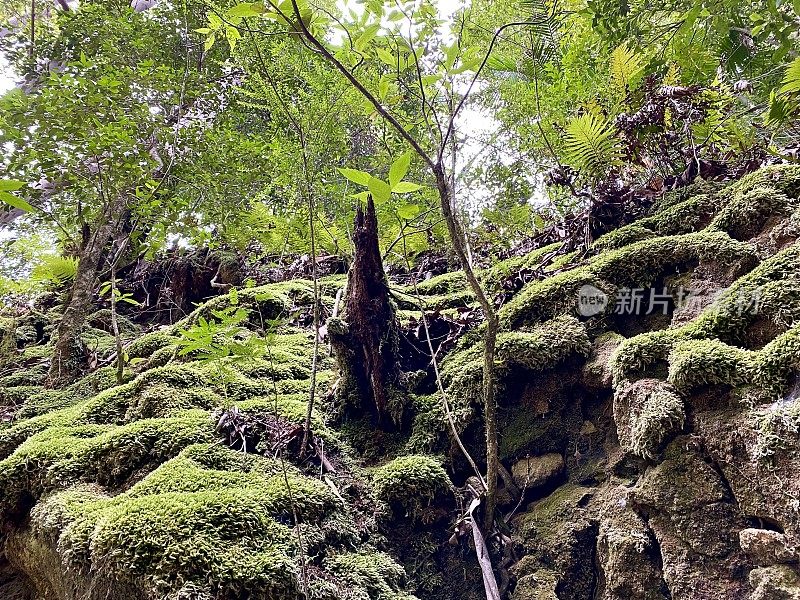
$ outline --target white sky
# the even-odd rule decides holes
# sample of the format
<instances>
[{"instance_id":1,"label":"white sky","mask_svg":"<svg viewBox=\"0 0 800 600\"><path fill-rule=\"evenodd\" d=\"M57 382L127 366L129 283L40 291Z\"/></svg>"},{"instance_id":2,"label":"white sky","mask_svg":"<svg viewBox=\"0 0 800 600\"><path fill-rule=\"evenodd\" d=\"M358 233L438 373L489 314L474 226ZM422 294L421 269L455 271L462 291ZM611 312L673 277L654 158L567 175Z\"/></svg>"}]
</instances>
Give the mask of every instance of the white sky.
<instances>
[{"instance_id":1,"label":"white sky","mask_svg":"<svg viewBox=\"0 0 800 600\"><path fill-rule=\"evenodd\" d=\"M0 54L0 94L14 87L14 82L12 74L10 71L9 66L5 58Z\"/></svg>"}]
</instances>

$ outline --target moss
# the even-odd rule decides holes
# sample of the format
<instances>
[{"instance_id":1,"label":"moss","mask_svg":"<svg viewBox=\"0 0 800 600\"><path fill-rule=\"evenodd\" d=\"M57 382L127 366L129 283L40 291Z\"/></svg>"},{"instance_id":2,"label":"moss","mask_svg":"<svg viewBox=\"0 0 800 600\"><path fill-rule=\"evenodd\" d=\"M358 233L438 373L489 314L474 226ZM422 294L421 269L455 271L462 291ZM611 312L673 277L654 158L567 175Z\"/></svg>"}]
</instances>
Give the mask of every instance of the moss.
<instances>
[{"instance_id":1,"label":"moss","mask_svg":"<svg viewBox=\"0 0 800 600\"><path fill-rule=\"evenodd\" d=\"M720 199L715 194L697 194L658 210L653 216L640 220L639 225L650 229L660 235L673 235L693 232L702 229L710 220L713 214L719 209Z\"/></svg>"},{"instance_id":2,"label":"moss","mask_svg":"<svg viewBox=\"0 0 800 600\"><path fill-rule=\"evenodd\" d=\"M337 597L355 600L414 600L414 596L403 590L406 578L405 570L386 554L378 551L363 551L338 554L328 557L325 561L326 570L336 578L337 588Z\"/></svg>"},{"instance_id":3,"label":"moss","mask_svg":"<svg viewBox=\"0 0 800 600\"><path fill-rule=\"evenodd\" d=\"M126 347L126 351L131 359L140 358L148 359L157 351L163 348L168 347L176 342L177 338L166 331L154 331L141 336L132 342Z\"/></svg>"},{"instance_id":4,"label":"moss","mask_svg":"<svg viewBox=\"0 0 800 600\"><path fill-rule=\"evenodd\" d=\"M702 232L643 240L616 250L605 252L592 258L586 266L580 267L528 285L499 311L503 328L515 328L525 324L550 318L559 313L575 313L579 289L588 283L606 290L602 282L610 282L613 286L637 288L651 286L668 269L680 265L689 265L700 260L717 260L731 262L738 260L752 264L756 262L755 251L750 245L734 240L723 232Z\"/></svg>"},{"instance_id":5,"label":"moss","mask_svg":"<svg viewBox=\"0 0 800 600\"><path fill-rule=\"evenodd\" d=\"M103 425L53 426L28 438L8 457L0 462L0 513L14 509L26 493L38 498L48 491L66 487L78 481L96 481L106 485L118 485L144 464L168 459L190 444L214 439L213 424L205 411L188 411L180 416L164 419L148 419L121 426Z\"/></svg>"},{"instance_id":6,"label":"moss","mask_svg":"<svg viewBox=\"0 0 800 600\"><path fill-rule=\"evenodd\" d=\"M748 189L745 193L734 194L732 200L728 202L711 223L712 228L727 232L736 239L747 239L755 235L770 217L777 215L786 215L790 212L789 208L795 205L788 197L771 187L759 187Z\"/></svg>"},{"instance_id":7,"label":"moss","mask_svg":"<svg viewBox=\"0 0 800 600\"><path fill-rule=\"evenodd\" d=\"M410 455L397 458L376 469L373 478L373 486L376 497L395 507L400 507L413 517L424 507L439 499L451 490L451 483L439 460L430 456L418 455Z\"/></svg>"},{"instance_id":8,"label":"moss","mask_svg":"<svg viewBox=\"0 0 800 600\"><path fill-rule=\"evenodd\" d=\"M656 237L656 233L639 223L634 223L607 233L598 239L592 246L592 250L596 252L602 252L610 250L617 249L632 243Z\"/></svg>"},{"instance_id":9,"label":"moss","mask_svg":"<svg viewBox=\"0 0 800 600\"><path fill-rule=\"evenodd\" d=\"M782 323L800 309L800 298L792 293L800 262L800 246L794 245L767 259L749 273L739 279L724 292L714 304L706 309L693 321L678 328L645 333L626 340L620 345L612 358L612 371L615 382L633 378L662 361L667 361L675 343L688 340L718 339L736 342L743 340L748 326L759 318L770 318L777 323ZM753 299L757 300L758 310L751 310L750 304Z\"/></svg>"},{"instance_id":10,"label":"moss","mask_svg":"<svg viewBox=\"0 0 800 600\"><path fill-rule=\"evenodd\" d=\"M644 458L653 459L668 440L683 428L685 417L684 403L682 399L671 386L660 381L645 379L633 383L627 382L619 387L614 396L614 416L621 448L626 452L630 452Z\"/></svg>"},{"instance_id":11,"label":"moss","mask_svg":"<svg viewBox=\"0 0 800 600\"><path fill-rule=\"evenodd\" d=\"M38 385L42 384L47 375L47 367L43 366L37 366L26 369L22 368L8 375L0 377L0 389L7 387L15 387L25 385Z\"/></svg>"},{"instance_id":12,"label":"moss","mask_svg":"<svg viewBox=\"0 0 800 600\"><path fill-rule=\"evenodd\" d=\"M585 328L577 319L567 316L560 316L529 331L502 332L498 335L496 347L496 358L499 374L501 378L518 370L539 371L552 368L572 355L587 355L592 346ZM464 339L457 349L448 356L442 366L442 380L448 387L448 394L454 398L458 398L458 403L475 402L481 397L481 388L484 346L482 342L476 344Z\"/></svg>"},{"instance_id":13,"label":"moss","mask_svg":"<svg viewBox=\"0 0 800 600\"><path fill-rule=\"evenodd\" d=\"M689 340L676 343L669 356L669 381L682 391L689 391L695 387L707 385L739 385L749 380L754 375L748 352L728 345L716 340Z\"/></svg>"}]
</instances>

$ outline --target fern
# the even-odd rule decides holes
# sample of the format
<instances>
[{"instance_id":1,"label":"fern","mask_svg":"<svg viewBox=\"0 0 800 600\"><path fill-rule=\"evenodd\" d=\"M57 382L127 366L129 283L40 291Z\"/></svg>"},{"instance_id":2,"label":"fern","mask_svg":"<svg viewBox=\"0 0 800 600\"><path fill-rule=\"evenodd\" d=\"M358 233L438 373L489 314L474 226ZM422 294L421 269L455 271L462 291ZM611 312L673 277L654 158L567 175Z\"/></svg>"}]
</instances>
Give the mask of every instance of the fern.
<instances>
[{"instance_id":1,"label":"fern","mask_svg":"<svg viewBox=\"0 0 800 600\"><path fill-rule=\"evenodd\" d=\"M765 121L768 126L776 127L791 121L800 115L800 57L788 64L781 86L777 92L773 90L770 96L769 110L765 116Z\"/></svg>"},{"instance_id":2,"label":"fern","mask_svg":"<svg viewBox=\"0 0 800 600\"><path fill-rule=\"evenodd\" d=\"M78 264L78 259L73 257L66 257L58 255L44 255L33 269L31 273L31 279L37 283L57 285L63 285L73 280L77 274Z\"/></svg>"},{"instance_id":3,"label":"fern","mask_svg":"<svg viewBox=\"0 0 800 600\"><path fill-rule=\"evenodd\" d=\"M785 95L795 95L800 94L800 56L788 65L780 90L780 94Z\"/></svg>"},{"instance_id":4,"label":"fern","mask_svg":"<svg viewBox=\"0 0 800 600\"><path fill-rule=\"evenodd\" d=\"M638 83L641 75L644 69L644 62L640 56L633 50L629 48L624 43L614 49L611 54L609 67L612 81L617 91L623 94L629 89L634 89Z\"/></svg>"},{"instance_id":5,"label":"fern","mask_svg":"<svg viewBox=\"0 0 800 600\"><path fill-rule=\"evenodd\" d=\"M620 164L622 156L618 140L613 127L605 118L592 113L586 113L571 120L565 128L565 139L566 161L572 166L578 170L593 176L601 173L611 167Z\"/></svg>"},{"instance_id":6,"label":"fern","mask_svg":"<svg viewBox=\"0 0 800 600\"><path fill-rule=\"evenodd\" d=\"M548 7L548 3L544 0L521 0L521 6L527 20L535 24L530 26L529 30L532 34L531 59L539 66L557 59L560 48L559 37L559 24L557 2L552 7Z\"/></svg>"}]
</instances>

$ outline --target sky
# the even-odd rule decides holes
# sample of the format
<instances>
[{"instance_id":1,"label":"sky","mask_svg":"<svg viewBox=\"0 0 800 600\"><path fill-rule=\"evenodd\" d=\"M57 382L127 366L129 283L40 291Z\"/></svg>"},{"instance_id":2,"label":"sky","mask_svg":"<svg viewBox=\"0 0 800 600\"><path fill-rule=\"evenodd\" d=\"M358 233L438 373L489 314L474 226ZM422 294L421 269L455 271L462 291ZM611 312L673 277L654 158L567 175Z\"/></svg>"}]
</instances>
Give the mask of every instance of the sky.
<instances>
[{"instance_id":1,"label":"sky","mask_svg":"<svg viewBox=\"0 0 800 600\"><path fill-rule=\"evenodd\" d=\"M4 57L0 53L0 94L14 87L14 82L12 73L10 71L9 66L7 62Z\"/></svg>"}]
</instances>

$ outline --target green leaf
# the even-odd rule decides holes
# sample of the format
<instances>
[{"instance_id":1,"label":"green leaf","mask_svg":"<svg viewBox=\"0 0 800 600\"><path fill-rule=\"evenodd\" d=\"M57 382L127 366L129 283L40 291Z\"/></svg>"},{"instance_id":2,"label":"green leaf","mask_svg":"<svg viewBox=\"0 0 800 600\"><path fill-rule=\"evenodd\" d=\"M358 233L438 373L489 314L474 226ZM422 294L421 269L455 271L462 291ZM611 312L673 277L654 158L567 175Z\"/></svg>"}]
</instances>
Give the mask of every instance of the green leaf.
<instances>
[{"instance_id":1,"label":"green leaf","mask_svg":"<svg viewBox=\"0 0 800 600\"><path fill-rule=\"evenodd\" d=\"M377 48L376 53L379 59L390 67L394 68L397 66L398 62L394 54L382 48Z\"/></svg>"},{"instance_id":2,"label":"green leaf","mask_svg":"<svg viewBox=\"0 0 800 600\"><path fill-rule=\"evenodd\" d=\"M345 177L349 180L359 185L368 186L372 177L372 175L366 172L354 169L344 168L338 168L337 170Z\"/></svg>"},{"instance_id":3,"label":"green leaf","mask_svg":"<svg viewBox=\"0 0 800 600\"><path fill-rule=\"evenodd\" d=\"M399 206L397 209L397 213L400 218L405 219L412 219L417 216L420 212L420 206L416 204L409 203Z\"/></svg>"},{"instance_id":4,"label":"green leaf","mask_svg":"<svg viewBox=\"0 0 800 600\"><path fill-rule=\"evenodd\" d=\"M20 189L26 185L24 181L10 180L0 180L0 191L5 191L9 192L16 191Z\"/></svg>"},{"instance_id":5,"label":"green leaf","mask_svg":"<svg viewBox=\"0 0 800 600\"><path fill-rule=\"evenodd\" d=\"M25 212L34 212L34 207L25 201L19 198L8 192L4 191L0 191L0 201Z\"/></svg>"},{"instance_id":6,"label":"green leaf","mask_svg":"<svg viewBox=\"0 0 800 600\"><path fill-rule=\"evenodd\" d=\"M411 182L406 181L402 181L395 184L392 188L392 192L397 193L409 193L417 191L423 188L422 186Z\"/></svg>"},{"instance_id":7,"label":"green leaf","mask_svg":"<svg viewBox=\"0 0 800 600\"><path fill-rule=\"evenodd\" d=\"M394 188L403 178L407 174L411 164L412 155L410 151L403 154L396 160L391 165L388 176L388 180L391 187Z\"/></svg>"},{"instance_id":8,"label":"green leaf","mask_svg":"<svg viewBox=\"0 0 800 600\"><path fill-rule=\"evenodd\" d=\"M349 196L360 201L366 201L370 193L369 191L364 191L354 194L352 194Z\"/></svg>"},{"instance_id":9,"label":"green leaf","mask_svg":"<svg viewBox=\"0 0 800 600\"><path fill-rule=\"evenodd\" d=\"M378 89L379 93L379 99L384 102L388 94L390 85L391 79L388 75L383 75L380 80Z\"/></svg>"},{"instance_id":10,"label":"green leaf","mask_svg":"<svg viewBox=\"0 0 800 600\"><path fill-rule=\"evenodd\" d=\"M373 197L374 201L378 204L384 203L390 199L392 191L391 185L375 177L370 177L369 184L368 183L369 190Z\"/></svg>"},{"instance_id":11,"label":"green leaf","mask_svg":"<svg viewBox=\"0 0 800 600\"><path fill-rule=\"evenodd\" d=\"M245 3L234 6L227 11L228 16L234 18L242 18L258 16L265 12L265 8L263 4L258 2L253 3Z\"/></svg>"},{"instance_id":12,"label":"green leaf","mask_svg":"<svg viewBox=\"0 0 800 600\"><path fill-rule=\"evenodd\" d=\"M216 40L215 35L211 34L205 41L204 48L205 51L209 51L213 46Z\"/></svg>"},{"instance_id":13,"label":"green leaf","mask_svg":"<svg viewBox=\"0 0 800 600\"><path fill-rule=\"evenodd\" d=\"M231 51L234 51L237 41L242 37L238 29L234 27L228 27L226 30L226 37L229 43Z\"/></svg>"}]
</instances>

